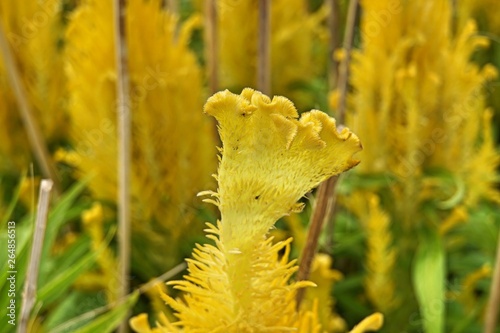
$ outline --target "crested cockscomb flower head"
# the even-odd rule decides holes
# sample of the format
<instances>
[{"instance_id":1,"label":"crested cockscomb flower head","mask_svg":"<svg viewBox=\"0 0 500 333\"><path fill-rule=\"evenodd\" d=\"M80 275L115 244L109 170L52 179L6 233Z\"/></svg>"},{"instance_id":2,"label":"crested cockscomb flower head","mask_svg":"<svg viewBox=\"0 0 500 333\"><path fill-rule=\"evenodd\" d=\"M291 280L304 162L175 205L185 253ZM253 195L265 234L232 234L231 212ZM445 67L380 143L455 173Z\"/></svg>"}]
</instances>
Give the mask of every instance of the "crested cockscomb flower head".
<instances>
[{"instance_id":1,"label":"crested cockscomb flower head","mask_svg":"<svg viewBox=\"0 0 500 333\"><path fill-rule=\"evenodd\" d=\"M204 109L206 113L216 118L222 142L220 161L217 177L218 192L207 191L200 194L214 197L206 200L217 205L221 213L221 219L216 226L208 224L207 234L214 244L198 245L188 263L189 274L181 281L174 281L167 283L184 292L183 300L176 300L163 293L164 300L175 310L179 321L173 324L167 321L160 324L164 332L174 332L182 328L183 332L287 332L291 331L312 333L321 331L316 301L311 309L296 310L295 298L297 289L314 285L309 281L291 282L290 278L297 269L296 260L289 260L291 239L273 244L272 238L267 238L267 232L280 217L301 209L297 201L305 194L324 180L351 168L359 162L352 156L362 148L358 138L346 128L338 132L334 120L321 111L311 111L299 117L293 103L283 97L270 98L259 92L246 88L239 96L226 90L218 93L208 99ZM144 325L144 318L138 317L131 322L136 331L148 333L149 327Z\"/></svg>"}]
</instances>

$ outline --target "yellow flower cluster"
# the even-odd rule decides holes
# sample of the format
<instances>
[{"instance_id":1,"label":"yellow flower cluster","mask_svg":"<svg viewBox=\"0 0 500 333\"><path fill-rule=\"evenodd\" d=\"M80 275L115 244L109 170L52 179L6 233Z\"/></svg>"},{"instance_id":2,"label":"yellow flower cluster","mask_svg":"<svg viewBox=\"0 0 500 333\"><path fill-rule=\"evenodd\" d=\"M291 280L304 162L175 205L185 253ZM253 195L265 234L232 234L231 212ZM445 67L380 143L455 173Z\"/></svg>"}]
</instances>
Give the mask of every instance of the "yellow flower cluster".
<instances>
[{"instance_id":1,"label":"yellow flower cluster","mask_svg":"<svg viewBox=\"0 0 500 333\"><path fill-rule=\"evenodd\" d=\"M307 2L300 0L273 0L270 5L270 13L271 29L270 33L271 63L271 89L273 93L288 96L295 101L300 109L314 105L312 96L299 87L304 85L307 80L320 72L326 65L326 58L321 59L318 55L325 53L314 52L314 46L322 46L327 38L327 30L322 23L327 15L327 8L323 7L314 13L308 13ZM218 0L219 18L218 23L219 49L219 79L221 88L238 89L249 86L254 88L257 84L258 30L258 1L248 0L229 1L225 0Z\"/></svg>"},{"instance_id":2,"label":"yellow flower cluster","mask_svg":"<svg viewBox=\"0 0 500 333\"><path fill-rule=\"evenodd\" d=\"M195 210L191 202L195 193L212 183L209 176L215 169L215 159L211 152L215 139L208 122L197 110L201 109L203 104L201 71L194 55L188 46L192 30L199 24L199 17L194 17L187 21L177 31L178 23L176 18L161 9L161 1L131 0L127 7L127 41L129 50L130 92L129 105L132 117L132 174L131 178L134 246L150 253L147 261L143 260L136 251L132 252L135 260L147 276L158 274L177 263L181 249L178 242L181 235L201 233L201 228L191 225ZM81 177L90 173L95 174L88 185L96 199L115 202L117 194L116 159L117 155L116 98L115 91L116 77L112 6L112 2L88 0L82 3L71 17L67 31L66 66L69 88L69 110L71 117L71 134L75 144L75 150L71 155L79 171L77 175ZM158 249L169 252L171 256L162 256Z\"/></svg>"},{"instance_id":3,"label":"yellow flower cluster","mask_svg":"<svg viewBox=\"0 0 500 333\"><path fill-rule=\"evenodd\" d=\"M352 75L351 83L355 88L350 97L350 107L352 111L348 113L347 122L364 140L366 144L362 157L365 162L358 170L363 173L380 174L388 170L404 183L404 197L408 199L418 197L422 200L428 199L426 186L433 186L431 193L435 199L444 200L452 196L452 189L442 184L419 182L422 173L430 168L444 168L453 174L457 184L464 184L465 192L461 201L472 207L481 197L500 201L500 193L494 188L495 168L500 162L490 131L489 111L485 108L484 99L487 81L496 76L496 71L490 64L480 68L470 60L472 53L479 47L488 46L488 40L478 35L475 25L471 20L457 33L453 33L450 3L444 0L424 2L370 1L363 1L363 17L361 28L363 40L362 49L353 54Z\"/></svg>"},{"instance_id":4,"label":"yellow flower cluster","mask_svg":"<svg viewBox=\"0 0 500 333\"><path fill-rule=\"evenodd\" d=\"M226 90L211 97L205 105L205 112L215 117L219 124L219 131L223 144L217 178L218 182L218 192L208 191L201 194L211 194L216 200L207 199L219 207L221 218L216 227L208 223L207 235L215 244L198 245L188 263L189 275L185 276L185 280L169 282L175 288L185 292L182 300L175 300L164 294L165 301L176 311L179 321L173 324L167 321L161 322L159 332L197 332L286 332L295 328L298 332L321 332L317 311L317 302L313 302L312 309L296 312L295 297L297 289L313 285L308 281L288 282L297 268L294 260L289 261L291 238L274 244L266 235L278 218L301 209L297 202L302 196L325 179L349 169L359 163L352 156L362 149L358 138L345 127L339 134L335 126L335 121L322 112L314 110L304 114L298 120L298 114L292 103L284 97L276 97L272 99L247 87L239 96ZM138 332L152 332L142 315L131 320L132 327ZM382 323L378 314L375 319L377 329ZM279 251L284 251L284 255L279 258Z\"/></svg>"},{"instance_id":5,"label":"yellow flower cluster","mask_svg":"<svg viewBox=\"0 0 500 333\"><path fill-rule=\"evenodd\" d=\"M415 233L441 233L442 237L467 218L468 211L474 210L482 199L500 202L497 168L500 164L500 156L495 147L491 129L492 111L485 106L489 81L497 77L497 70L491 65L479 66L470 59L475 51L488 45L488 39L479 35L475 23L468 19L455 30L451 3L446 0L424 1L363 0L361 24L361 48L353 52L350 82L353 88L348 101L347 124L357 133L364 143L366 149L360 154L363 164L357 169L359 178L376 180L362 189L356 188L342 202L361 221L366 233L367 248L365 290L373 305L387 314L395 327L403 324L407 316L394 310L397 304L405 303L405 309L411 309L412 293L410 277L405 275L418 244ZM332 97L332 107L336 106Z\"/></svg>"},{"instance_id":6,"label":"yellow flower cluster","mask_svg":"<svg viewBox=\"0 0 500 333\"><path fill-rule=\"evenodd\" d=\"M42 2L38 1L5 1L0 4L0 22L15 58L22 82L26 89L28 102L32 109L35 117L35 121L39 124L43 135L47 142L52 143L66 135L67 117L64 106L64 94L65 78L63 69L63 57L61 43L63 31L62 26L61 3L57 0L47 0ZM0 124L6 124L0 133L0 170L11 172L28 166L30 162L30 147L26 134L26 129L22 123L18 109L18 102L13 94L3 59L0 59Z\"/></svg>"}]
</instances>

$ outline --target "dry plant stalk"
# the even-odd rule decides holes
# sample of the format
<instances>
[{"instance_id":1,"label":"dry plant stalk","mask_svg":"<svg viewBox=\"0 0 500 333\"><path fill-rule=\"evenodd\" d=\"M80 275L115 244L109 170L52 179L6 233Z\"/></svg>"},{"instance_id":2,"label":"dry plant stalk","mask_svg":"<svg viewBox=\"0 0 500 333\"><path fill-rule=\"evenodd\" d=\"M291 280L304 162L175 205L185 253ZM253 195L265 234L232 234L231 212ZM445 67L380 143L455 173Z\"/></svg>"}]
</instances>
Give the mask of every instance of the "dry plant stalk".
<instances>
[{"instance_id":1,"label":"dry plant stalk","mask_svg":"<svg viewBox=\"0 0 500 333\"><path fill-rule=\"evenodd\" d=\"M19 333L23 333L27 332L31 312L35 303L37 286L38 275L42 250L45 233L50 198L50 194L53 184L52 180L43 179L40 185L39 198L34 235L26 280L22 297L22 306L20 318Z\"/></svg>"},{"instance_id":2,"label":"dry plant stalk","mask_svg":"<svg viewBox=\"0 0 500 333\"><path fill-rule=\"evenodd\" d=\"M259 21L258 26L258 55L257 78L257 88L266 95L271 95L271 70L270 65L271 61L270 44L271 24L270 20L271 2L270 0L259 0L258 5L258 17Z\"/></svg>"},{"instance_id":3,"label":"dry plant stalk","mask_svg":"<svg viewBox=\"0 0 500 333\"><path fill-rule=\"evenodd\" d=\"M302 252L297 277L297 281L307 280L310 272L313 257L316 251L318 240L325 221L329 221L333 218L335 190L338 179L338 176L334 176L324 182L319 186L317 202L311 217L305 246ZM337 114L337 121L340 127L344 123L348 78L349 72L350 54L352 47L358 2L357 0L352 0L349 4L347 23L344 38L344 45L346 56L341 64L339 72L338 88L340 93L340 97L339 106ZM304 290L298 290L296 298L296 306L299 308L304 295ZM331 232L333 232L333 227L331 227Z\"/></svg>"},{"instance_id":4,"label":"dry plant stalk","mask_svg":"<svg viewBox=\"0 0 500 333\"><path fill-rule=\"evenodd\" d=\"M8 42L2 25L0 23L0 54L3 59L10 83L17 100L22 121L25 127L27 136L34 154L42 170L43 175L54 182L54 188L57 197L61 193L61 189L58 176L55 168L51 161L50 155L47 149L47 147L39 125L36 120L33 112L28 100L28 96L24 86L13 55Z\"/></svg>"},{"instance_id":5,"label":"dry plant stalk","mask_svg":"<svg viewBox=\"0 0 500 333\"><path fill-rule=\"evenodd\" d=\"M490 293L485 320L485 326L484 333L494 333L496 329L499 309L500 303L500 231L498 237L496 260L494 272L490 289Z\"/></svg>"},{"instance_id":6,"label":"dry plant stalk","mask_svg":"<svg viewBox=\"0 0 500 333\"><path fill-rule=\"evenodd\" d=\"M338 83L339 67L339 63L333 55L335 50L339 48L341 44L340 35L340 15L339 0L329 0L330 12L328 18L329 31L330 35L330 40L328 52L329 52L328 65L329 74L328 79L329 87L329 91L333 91L336 87Z\"/></svg>"},{"instance_id":7,"label":"dry plant stalk","mask_svg":"<svg viewBox=\"0 0 500 333\"><path fill-rule=\"evenodd\" d=\"M205 37L208 46L207 59L207 67L209 83L209 88L212 95L217 91L218 83L218 56L217 19L217 15L216 0L205 0L206 21L205 28L206 26Z\"/></svg>"},{"instance_id":8,"label":"dry plant stalk","mask_svg":"<svg viewBox=\"0 0 500 333\"><path fill-rule=\"evenodd\" d=\"M177 0L166 0L166 6L169 11L174 14L178 15L179 13L179 5Z\"/></svg>"},{"instance_id":9,"label":"dry plant stalk","mask_svg":"<svg viewBox=\"0 0 500 333\"><path fill-rule=\"evenodd\" d=\"M128 53L126 42L125 0L115 0L114 4L115 42L116 43L117 93L118 153L118 217L119 259L120 279L118 297L123 298L128 294L129 286L131 235L130 230L131 226L130 209L130 166L131 154L130 150L131 124L129 90ZM128 327L128 322L126 318L119 328L119 332L126 332Z\"/></svg>"},{"instance_id":10,"label":"dry plant stalk","mask_svg":"<svg viewBox=\"0 0 500 333\"><path fill-rule=\"evenodd\" d=\"M318 240L323 226L326 220L331 217L331 213L333 209L335 198L334 191L339 177L335 176L322 183L318 189L318 194L316 203L312 215L305 246L301 255L301 260L297 277L297 281L307 280L309 277L312 263L317 247ZM296 295L297 309L299 308L305 293L305 288L298 290Z\"/></svg>"}]
</instances>

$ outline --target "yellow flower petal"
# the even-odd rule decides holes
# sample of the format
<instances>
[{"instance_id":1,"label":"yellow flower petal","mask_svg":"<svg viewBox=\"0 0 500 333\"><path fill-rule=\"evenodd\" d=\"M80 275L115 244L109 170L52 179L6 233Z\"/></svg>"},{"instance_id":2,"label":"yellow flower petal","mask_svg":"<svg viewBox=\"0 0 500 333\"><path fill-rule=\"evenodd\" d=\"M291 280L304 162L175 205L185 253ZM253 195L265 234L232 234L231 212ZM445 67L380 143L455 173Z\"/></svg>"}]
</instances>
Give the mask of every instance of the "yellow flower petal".
<instances>
[{"instance_id":1,"label":"yellow flower petal","mask_svg":"<svg viewBox=\"0 0 500 333\"><path fill-rule=\"evenodd\" d=\"M363 333L367 331L373 331L378 330L382 327L383 323L383 315L380 313L375 313L366 318L353 328L350 332L351 333Z\"/></svg>"}]
</instances>

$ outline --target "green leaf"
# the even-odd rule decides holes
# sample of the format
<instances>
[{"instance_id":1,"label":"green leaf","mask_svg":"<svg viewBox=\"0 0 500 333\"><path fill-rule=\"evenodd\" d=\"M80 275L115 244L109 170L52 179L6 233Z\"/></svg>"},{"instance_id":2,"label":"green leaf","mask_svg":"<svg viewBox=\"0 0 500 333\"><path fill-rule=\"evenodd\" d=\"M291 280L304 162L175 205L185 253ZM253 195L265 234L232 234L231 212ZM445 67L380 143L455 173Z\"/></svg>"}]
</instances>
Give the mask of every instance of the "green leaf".
<instances>
[{"instance_id":1,"label":"green leaf","mask_svg":"<svg viewBox=\"0 0 500 333\"><path fill-rule=\"evenodd\" d=\"M28 260L30 249L29 245L32 234L32 228L26 222L24 223L16 224L16 255L15 262L16 280L15 287L16 313L19 314L21 301L22 289L26 275ZM7 251L5 250L1 255L5 255L0 262L4 263L0 271L0 295L4 295L0 299L0 309L6 309L11 299L8 295L10 287L7 278L10 275L7 258ZM0 320L0 332L10 332L12 325L8 324L7 321L8 317L3 316ZM0 234L0 248L3 249L7 249L7 233L3 234ZM18 320L19 316L15 319Z\"/></svg>"},{"instance_id":2,"label":"green leaf","mask_svg":"<svg viewBox=\"0 0 500 333\"><path fill-rule=\"evenodd\" d=\"M97 258L108 245L114 234L115 230L113 229L108 234L103 244L95 251L91 251L74 264L70 266L65 270L61 270L60 273L40 288L36 299L45 303L49 303L55 300L71 286L76 279L93 265Z\"/></svg>"},{"instance_id":3,"label":"green leaf","mask_svg":"<svg viewBox=\"0 0 500 333\"><path fill-rule=\"evenodd\" d=\"M64 293L73 283L78 277L92 266L96 260L99 253L98 251L93 251L84 256L71 267L61 272L40 288L36 300L45 303L43 304L52 302Z\"/></svg>"},{"instance_id":4,"label":"green leaf","mask_svg":"<svg viewBox=\"0 0 500 333\"><path fill-rule=\"evenodd\" d=\"M445 290L445 253L441 238L436 231L431 231L421 235L420 242L415 258L413 269L413 282L422 317L425 330L426 333L440 333L444 332Z\"/></svg>"},{"instance_id":5,"label":"green leaf","mask_svg":"<svg viewBox=\"0 0 500 333\"><path fill-rule=\"evenodd\" d=\"M136 291L129 295L125 302L117 306L110 311L77 330L73 331L73 333L92 333L96 332L103 333L107 333L112 331L124 320L128 313L130 309L136 302L140 292Z\"/></svg>"},{"instance_id":6,"label":"green leaf","mask_svg":"<svg viewBox=\"0 0 500 333\"><path fill-rule=\"evenodd\" d=\"M20 196L21 190L21 186L25 178L24 174L21 178L12 198L5 212L5 214L3 218L0 222L0 230L2 230L6 228L7 224L13 213Z\"/></svg>"},{"instance_id":7,"label":"green leaf","mask_svg":"<svg viewBox=\"0 0 500 333\"><path fill-rule=\"evenodd\" d=\"M96 292L88 292L73 290L54 305L47 314L43 324L45 332L73 333L73 331L90 323L93 318L89 318L83 319L79 317L80 315L91 312L96 309L106 306L107 302L107 299L104 291ZM74 324L67 324L72 322L77 322ZM65 324L67 327L63 328Z\"/></svg>"},{"instance_id":8,"label":"green leaf","mask_svg":"<svg viewBox=\"0 0 500 333\"><path fill-rule=\"evenodd\" d=\"M50 249L51 249L56 238L60 228L63 224L69 220L67 217L69 211L78 195L82 192L88 182L85 180L80 182L67 191L60 199L56 204L49 214L45 233L43 250L42 251L42 258L48 258Z\"/></svg>"}]
</instances>

